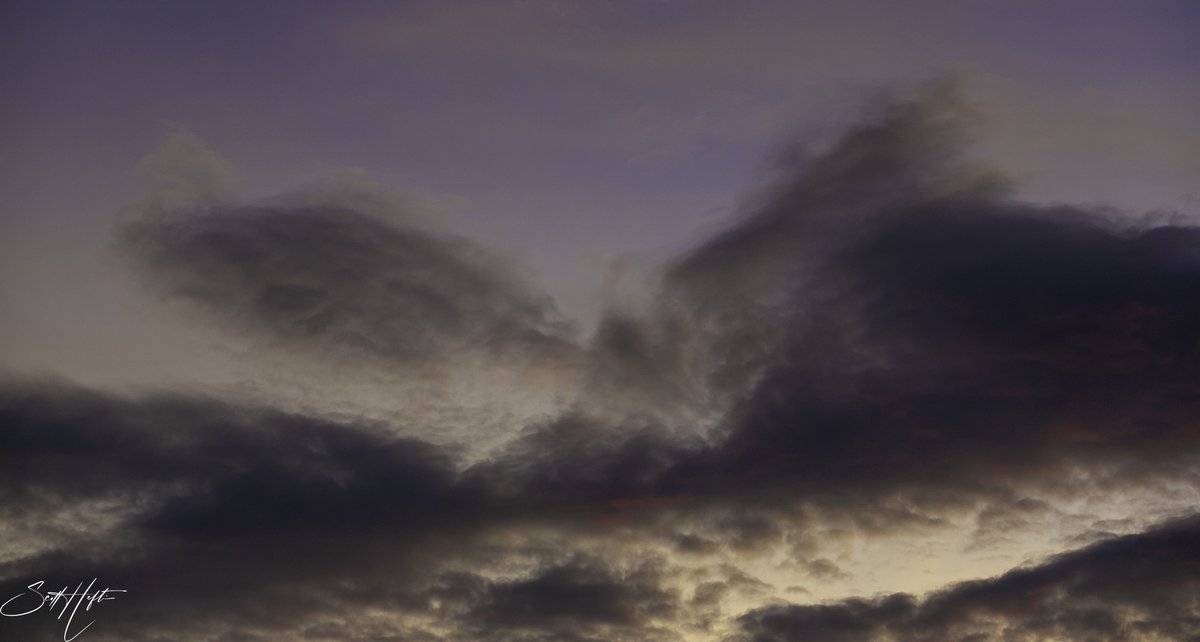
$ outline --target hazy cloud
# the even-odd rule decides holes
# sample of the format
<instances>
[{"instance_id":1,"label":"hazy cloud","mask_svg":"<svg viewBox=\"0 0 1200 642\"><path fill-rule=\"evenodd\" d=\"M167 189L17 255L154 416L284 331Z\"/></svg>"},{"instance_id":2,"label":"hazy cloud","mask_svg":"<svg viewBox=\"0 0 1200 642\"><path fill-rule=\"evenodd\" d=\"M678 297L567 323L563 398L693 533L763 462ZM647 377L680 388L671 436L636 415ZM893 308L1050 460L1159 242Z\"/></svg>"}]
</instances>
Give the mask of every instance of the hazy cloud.
<instances>
[{"instance_id":1,"label":"hazy cloud","mask_svg":"<svg viewBox=\"0 0 1200 642\"><path fill-rule=\"evenodd\" d=\"M265 204L255 205L218 204L195 210L151 213L126 227L124 246L160 292L199 307L217 321L290 349L307 350L333 357L343 354L412 363L471 349L498 359L524 358L528 354L565 348L566 327L548 298L521 284L514 268L467 241L334 204Z\"/></svg>"},{"instance_id":2,"label":"hazy cloud","mask_svg":"<svg viewBox=\"0 0 1200 642\"><path fill-rule=\"evenodd\" d=\"M902 594L868 600L851 600L825 605L774 606L753 611L738 618L744 633L734 639L765 642L805 639L870 641L877 640L1010 640L1051 639L1077 641L1100 639L1118 641L1156 639L1185 640L1200 635L1200 621L1195 617L1200 576L1196 568L1200 560L1200 525L1194 519L1168 524L1142 534L1115 539L1060 556L1040 566L1015 570L996 578L956 585L921 600Z\"/></svg>"}]
</instances>

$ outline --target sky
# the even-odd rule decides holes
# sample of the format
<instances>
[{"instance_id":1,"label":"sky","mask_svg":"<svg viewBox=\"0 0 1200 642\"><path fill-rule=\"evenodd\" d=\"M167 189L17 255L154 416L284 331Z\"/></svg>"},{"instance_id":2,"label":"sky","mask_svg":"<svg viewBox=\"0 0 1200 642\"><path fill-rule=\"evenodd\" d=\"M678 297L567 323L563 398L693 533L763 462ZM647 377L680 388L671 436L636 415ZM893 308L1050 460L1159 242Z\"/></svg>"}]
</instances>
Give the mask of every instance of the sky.
<instances>
[{"instance_id":1,"label":"sky","mask_svg":"<svg viewBox=\"0 0 1200 642\"><path fill-rule=\"evenodd\" d=\"M1003 2L559 0L196 3L47 1L0 2L0 9L0 500L0 636L31 640L364 641L1153 641L1200 639L1200 129L1200 5L1182 0ZM118 592L67 619L46 592L92 582Z\"/></svg>"}]
</instances>

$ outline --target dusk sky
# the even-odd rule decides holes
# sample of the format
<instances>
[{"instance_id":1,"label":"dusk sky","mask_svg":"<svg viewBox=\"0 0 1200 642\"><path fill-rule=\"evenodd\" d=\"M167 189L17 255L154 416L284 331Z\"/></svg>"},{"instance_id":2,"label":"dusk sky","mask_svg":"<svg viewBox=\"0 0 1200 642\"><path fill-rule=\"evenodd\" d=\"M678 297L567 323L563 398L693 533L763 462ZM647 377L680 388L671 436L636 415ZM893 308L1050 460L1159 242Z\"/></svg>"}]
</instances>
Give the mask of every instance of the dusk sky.
<instances>
[{"instance_id":1,"label":"dusk sky","mask_svg":"<svg viewBox=\"0 0 1200 642\"><path fill-rule=\"evenodd\" d=\"M534 0L367 2L164 2L0 1L0 532L0 639L85 641L740 642L1200 641L1200 11L1191 0L734 2ZM43 593L92 583L118 592L69 618Z\"/></svg>"}]
</instances>

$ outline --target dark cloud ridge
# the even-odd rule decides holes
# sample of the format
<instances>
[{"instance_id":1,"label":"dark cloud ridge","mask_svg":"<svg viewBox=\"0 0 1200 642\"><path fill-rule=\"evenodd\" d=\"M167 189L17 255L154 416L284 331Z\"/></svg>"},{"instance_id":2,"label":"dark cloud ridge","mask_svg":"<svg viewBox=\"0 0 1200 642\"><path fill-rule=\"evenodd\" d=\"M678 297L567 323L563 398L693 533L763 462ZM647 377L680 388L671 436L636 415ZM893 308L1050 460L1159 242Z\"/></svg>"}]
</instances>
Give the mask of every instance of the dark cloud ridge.
<instances>
[{"instance_id":1,"label":"dark cloud ridge","mask_svg":"<svg viewBox=\"0 0 1200 642\"><path fill-rule=\"evenodd\" d=\"M738 618L744 632L735 639L762 642L817 639L833 642L848 641L901 640L909 642L941 640L1002 641L1053 639L1072 641L1109 640L1116 642L1153 639L1190 640L1200 637L1200 602L1200 519L1193 517L1138 534L1109 540L1078 551L1063 554L1039 566L1014 570L999 577L951 586L920 601L903 593L869 600L856 599L822 605L773 606L749 612Z\"/></svg>"}]
</instances>

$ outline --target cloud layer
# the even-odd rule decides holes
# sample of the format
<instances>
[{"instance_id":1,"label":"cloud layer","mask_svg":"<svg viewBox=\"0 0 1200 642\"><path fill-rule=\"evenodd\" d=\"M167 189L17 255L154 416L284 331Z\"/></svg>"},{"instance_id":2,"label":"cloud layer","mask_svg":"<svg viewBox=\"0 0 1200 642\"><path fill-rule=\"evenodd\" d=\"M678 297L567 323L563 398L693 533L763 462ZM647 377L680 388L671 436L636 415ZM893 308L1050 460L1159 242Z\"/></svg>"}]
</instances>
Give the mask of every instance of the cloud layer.
<instances>
[{"instance_id":1,"label":"cloud layer","mask_svg":"<svg viewBox=\"0 0 1200 642\"><path fill-rule=\"evenodd\" d=\"M296 199L243 204L220 198L154 204L125 229L121 247L151 284L262 351L298 352L317 362L362 358L381 368L468 368L479 359L549 365L571 374L549 384L568 401L554 414L518 427L489 458L471 461L419 437L419 427L316 416L190 394L121 398L59 384L9 383L0 397L3 521L19 525L0 566L5 588L94 577L131 591L87 634L90 639L321 640L868 640L1185 639L1196 636L1197 526L1187 513L1200 486L1200 397L1195 393L1200 357L1200 230L1187 221L1119 218L1109 212L1016 202L996 175L961 159L970 117L945 86L915 96L890 99L825 149L783 153L779 173L725 230L664 266L652 305L608 311L592 338L577 340L546 299L507 263L462 239L345 203ZM853 591L863 571L855 547L887 552L909 537L944 539L966 528L972 546L1020 569L964 583L953 574L922 596L913 582L849 598L803 601L829 584ZM1035 546L1040 518L1060 523L1064 539ZM29 616L4 622L32 639L50 627ZM1117 500L1139 492L1163 502L1125 509ZM1169 514L1177 520L1130 535ZM1040 560L1045 545L1061 554Z\"/></svg>"}]
</instances>

